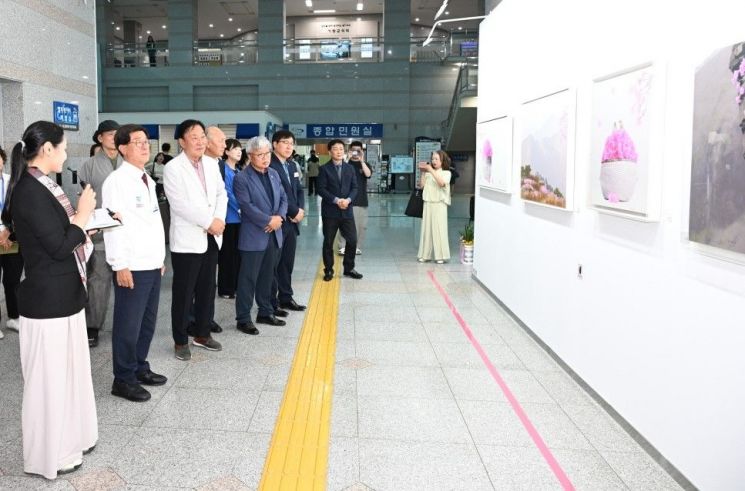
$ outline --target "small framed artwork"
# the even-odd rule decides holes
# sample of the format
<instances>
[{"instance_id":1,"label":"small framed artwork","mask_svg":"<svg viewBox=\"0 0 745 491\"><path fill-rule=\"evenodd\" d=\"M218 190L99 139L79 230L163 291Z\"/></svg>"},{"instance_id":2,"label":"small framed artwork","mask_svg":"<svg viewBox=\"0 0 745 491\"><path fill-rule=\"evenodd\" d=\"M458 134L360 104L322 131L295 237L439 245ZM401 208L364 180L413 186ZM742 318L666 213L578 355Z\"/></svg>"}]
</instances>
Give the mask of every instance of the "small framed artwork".
<instances>
[{"instance_id":1,"label":"small framed artwork","mask_svg":"<svg viewBox=\"0 0 745 491\"><path fill-rule=\"evenodd\" d=\"M566 89L527 102L522 105L521 116L519 121L521 149L520 160L520 197L525 201L569 211L573 210L574 176L574 139L576 112L576 91Z\"/></svg>"},{"instance_id":2,"label":"small framed artwork","mask_svg":"<svg viewBox=\"0 0 745 491\"><path fill-rule=\"evenodd\" d=\"M477 174L477 182L479 186L496 190L503 193L511 193L512 175L513 127L513 120L508 115L477 124L476 139L477 152L476 156Z\"/></svg>"},{"instance_id":3,"label":"small framed artwork","mask_svg":"<svg viewBox=\"0 0 745 491\"><path fill-rule=\"evenodd\" d=\"M590 205L601 212L610 213L642 221L658 221L661 189L658 175L661 168L661 155L655 151L653 135L662 132L654 127L662 118L662 94L657 94L661 84L662 74L659 68L649 63L602 77L594 80L591 131L591 149L589 179ZM656 142L663 141L660 135Z\"/></svg>"}]
</instances>

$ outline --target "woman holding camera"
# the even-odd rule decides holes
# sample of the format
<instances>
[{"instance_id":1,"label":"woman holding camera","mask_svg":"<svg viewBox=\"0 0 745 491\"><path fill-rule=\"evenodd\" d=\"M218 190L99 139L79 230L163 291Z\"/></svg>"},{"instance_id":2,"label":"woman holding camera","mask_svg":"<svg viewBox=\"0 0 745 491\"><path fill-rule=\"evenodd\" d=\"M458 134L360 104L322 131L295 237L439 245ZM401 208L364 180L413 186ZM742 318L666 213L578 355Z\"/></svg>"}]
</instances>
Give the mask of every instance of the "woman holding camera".
<instances>
[{"instance_id":1,"label":"woman holding camera","mask_svg":"<svg viewBox=\"0 0 745 491\"><path fill-rule=\"evenodd\" d=\"M450 158L443 150L434 151L431 157L431 164L423 162L419 164L421 175L420 186L423 190L422 194L423 202L423 212L418 257L418 262L426 262L434 259L436 263L441 264L450 259L447 216L448 207L451 203L450 192L450 186L451 174L449 170L450 166Z\"/></svg>"},{"instance_id":2,"label":"woman holding camera","mask_svg":"<svg viewBox=\"0 0 745 491\"><path fill-rule=\"evenodd\" d=\"M82 464L82 454L94 446L98 438L96 410L92 383L84 306L86 302L86 262L92 251L92 245L85 231L86 225L95 207L95 194L89 185L81 192L76 212L62 189L47 174L61 172L66 158L66 142L62 128L50 122L39 121L30 125L12 151L11 177L2 214L2 223L14 233L22 251L25 263L25 277L18 290L20 356L24 385L22 412L24 471L53 479L60 473L73 471Z\"/></svg>"}]
</instances>

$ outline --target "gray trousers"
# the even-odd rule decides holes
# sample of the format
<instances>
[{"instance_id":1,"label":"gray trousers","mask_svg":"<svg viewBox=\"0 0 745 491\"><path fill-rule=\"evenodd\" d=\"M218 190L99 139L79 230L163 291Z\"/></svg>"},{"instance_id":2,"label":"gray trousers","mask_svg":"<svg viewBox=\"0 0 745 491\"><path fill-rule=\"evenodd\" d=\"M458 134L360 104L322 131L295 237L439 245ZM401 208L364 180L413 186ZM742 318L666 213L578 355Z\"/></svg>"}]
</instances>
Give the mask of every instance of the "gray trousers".
<instances>
[{"instance_id":1,"label":"gray trousers","mask_svg":"<svg viewBox=\"0 0 745 491\"><path fill-rule=\"evenodd\" d=\"M364 241L368 218L368 207L361 207L353 206L353 212L357 237L357 248L362 249ZM340 233L337 233L339 248L344 248L346 243L346 242Z\"/></svg>"},{"instance_id":2,"label":"gray trousers","mask_svg":"<svg viewBox=\"0 0 745 491\"><path fill-rule=\"evenodd\" d=\"M87 279L88 301L85 309L87 329L101 330L105 320L113 282L113 274L111 269L106 260L106 252L102 249L100 244L95 244L95 249L88 263L87 270Z\"/></svg>"}]
</instances>

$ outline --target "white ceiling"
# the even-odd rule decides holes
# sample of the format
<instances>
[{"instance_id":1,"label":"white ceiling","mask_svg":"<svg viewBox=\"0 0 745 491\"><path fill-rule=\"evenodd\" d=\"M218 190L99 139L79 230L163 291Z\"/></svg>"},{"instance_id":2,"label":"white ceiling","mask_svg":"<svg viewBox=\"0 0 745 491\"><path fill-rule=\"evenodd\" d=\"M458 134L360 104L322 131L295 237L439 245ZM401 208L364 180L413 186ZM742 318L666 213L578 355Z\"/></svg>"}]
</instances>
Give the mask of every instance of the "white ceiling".
<instances>
[{"instance_id":1,"label":"white ceiling","mask_svg":"<svg viewBox=\"0 0 745 491\"><path fill-rule=\"evenodd\" d=\"M198 0L198 38L203 39L219 39L222 33L224 39L229 39L245 32L257 29L257 19L258 0ZM142 25L142 34L145 39L149 29L156 40L167 38L167 0L111 0L107 7L112 10L114 23L111 28L121 27L121 20L138 20ZM384 0L362 0L364 8L361 12L356 10L357 0L312 0L313 8L306 7L305 0L286 0L286 17L324 15L312 13L316 9L335 9L337 15L382 14L384 9ZM432 26L434 16L443 0L410 0L412 12L411 23ZM441 18L463 17L483 14L480 10L481 0L450 0L448 7L449 14ZM460 25L464 28L475 28L479 21L471 22L447 24L441 27L454 30ZM121 37L121 29L116 34Z\"/></svg>"}]
</instances>

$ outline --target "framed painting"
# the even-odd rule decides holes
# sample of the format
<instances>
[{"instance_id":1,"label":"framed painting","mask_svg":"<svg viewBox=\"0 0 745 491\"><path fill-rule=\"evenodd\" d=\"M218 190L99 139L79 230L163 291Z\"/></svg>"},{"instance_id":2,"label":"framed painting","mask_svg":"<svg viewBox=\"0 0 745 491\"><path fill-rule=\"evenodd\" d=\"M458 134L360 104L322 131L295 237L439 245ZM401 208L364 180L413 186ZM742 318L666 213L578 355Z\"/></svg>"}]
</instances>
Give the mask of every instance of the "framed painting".
<instances>
[{"instance_id":1,"label":"framed painting","mask_svg":"<svg viewBox=\"0 0 745 491\"><path fill-rule=\"evenodd\" d=\"M476 146L477 184L482 187L493 189L505 193L511 193L512 173L513 127L512 117L504 116L496 119L477 124L476 139Z\"/></svg>"},{"instance_id":2,"label":"framed painting","mask_svg":"<svg viewBox=\"0 0 745 491\"><path fill-rule=\"evenodd\" d=\"M736 256L745 254L745 169L745 41L718 49L697 67L695 74L689 221L689 240Z\"/></svg>"},{"instance_id":3,"label":"framed painting","mask_svg":"<svg viewBox=\"0 0 745 491\"><path fill-rule=\"evenodd\" d=\"M520 159L520 193L523 200L569 211L573 210L574 174L574 143L576 95L573 90L566 89L524 103L521 108L520 129L521 152Z\"/></svg>"}]
</instances>

